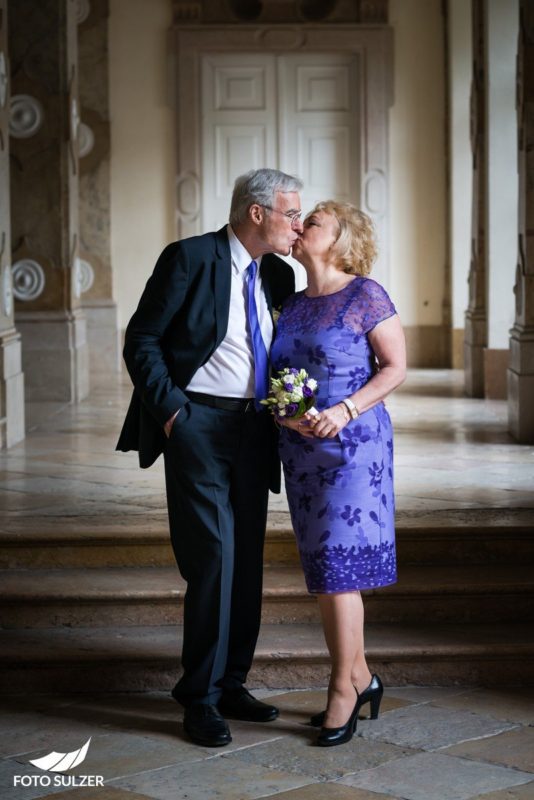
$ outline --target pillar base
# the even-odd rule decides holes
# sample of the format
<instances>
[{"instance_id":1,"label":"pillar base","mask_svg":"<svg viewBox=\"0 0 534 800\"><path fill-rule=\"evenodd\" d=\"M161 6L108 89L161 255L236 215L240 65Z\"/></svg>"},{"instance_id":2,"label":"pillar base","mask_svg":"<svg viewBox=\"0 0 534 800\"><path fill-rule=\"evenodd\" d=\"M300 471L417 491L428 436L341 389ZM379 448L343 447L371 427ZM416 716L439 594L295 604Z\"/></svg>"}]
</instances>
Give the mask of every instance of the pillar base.
<instances>
[{"instance_id":1,"label":"pillar base","mask_svg":"<svg viewBox=\"0 0 534 800\"><path fill-rule=\"evenodd\" d=\"M475 312L467 311L465 322L464 359L465 389L467 395L471 397L484 397L484 351L486 343L486 321L485 317Z\"/></svg>"},{"instance_id":2,"label":"pillar base","mask_svg":"<svg viewBox=\"0 0 534 800\"><path fill-rule=\"evenodd\" d=\"M451 353L452 369L459 369L463 370L465 365L464 362L464 341L465 333L464 328L453 328L451 334Z\"/></svg>"},{"instance_id":3,"label":"pillar base","mask_svg":"<svg viewBox=\"0 0 534 800\"><path fill-rule=\"evenodd\" d=\"M510 347L510 367L508 371L508 424L510 433L519 443L534 444L534 329L517 325L511 330Z\"/></svg>"},{"instance_id":4,"label":"pillar base","mask_svg":"<svg viewBox=\"0 0 534 800\"><path fill-rule=\"evenodd\" d=\"M17 312L16 320L22 339L22 362L26 380L26 400L31 401L52 401L79 402L89 394L89 357L86 334L86 317L80 309L70 312Z\"/></svg>"},{"instance_id":5,"label":"pillar base","mask_svg":"<svg viewBox=\"0 0 534 800\"><path fill-rule=\"evenodd\" d=\"M519 375L512 370L508 370L508 430L519 443L534 444L534 375Z\"/></svg>"},{"instance_id":6,"label":"pillar base","mask_svg":"<svg viewBox=\"0 0 534 800\"><path fill-rule=\"evenodd\" d=\"M89 368L91 375L102 375L121 372L121 346L117 305L111 300L95 300L83 304L83 309L87 322L87 337L89 349Z\"/></svg>"},{"instance_id":7,"label":"pillar base","mask_svg":"<svg viewBox=\"0 0 534 800\"><path fill-rule=\"evenodd\" d=\"M484 347L472 345L466 341L464 344L464 364L465 386L466 394L470 397L484 397Z\"/></svg>"},{"instance_id":8,"label":"pillar base","mask_svg":"<svg viewBox=\"0 0 534 800\"><path fill-rule=\"evenodd\" d=\"M0 333L0 447L8 448L23 440L25 435L24 400L24 375L21 369L21 337L19 332L13 328Z\"/></svg>"},{"instance_id":9,"label":"pillar base","mask_svg":"<svg viewBox=\"0 0 534 800\"><path fill-rule=\"evenodd\" d=\"M508 387L507 375L509 363L509 349L494 349L486 348L484 351L484 377L485 397L489 399L507 399Z\"/></svg>"}]
</instances>

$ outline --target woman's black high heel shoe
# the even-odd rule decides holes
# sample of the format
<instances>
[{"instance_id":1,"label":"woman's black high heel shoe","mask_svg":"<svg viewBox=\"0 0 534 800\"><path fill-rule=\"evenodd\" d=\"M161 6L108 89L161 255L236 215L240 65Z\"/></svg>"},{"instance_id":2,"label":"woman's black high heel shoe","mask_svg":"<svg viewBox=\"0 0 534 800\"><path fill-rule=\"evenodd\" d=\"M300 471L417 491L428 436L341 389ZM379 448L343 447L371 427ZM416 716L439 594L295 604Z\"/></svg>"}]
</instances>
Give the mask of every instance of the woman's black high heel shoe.
<instances>
[{"instance_id":1,"label":"woman's black high heel shoe","mask_svg":"<svg viewBox=\"0 0 534 800\"><path fill-rule=\"evenodd\" d=\"M358 698L356 706L356 713L358 713L362 706L368 702L370 703L370 719L374 720L378 718L379 710L384 690L383 685L378 675L373 674L372 679L368 687L360 694L358 694ZM310 724L315 727L322 727L323 725L326 711L315 713L310 719Z\"/></svg>"},{"instance_id":2,"label":"woman's black high heel shoe","mask_svg":"<svg viewBox=\"0 0 534 800\"><path fill-rule=\"evenodd\" d=\"M316 740L316 744L323 747L339 745L347 742L351 740L356 730L358 718L358 707L358 700L346 724L342 726L334 728L330 728L322 727Z\"/></svg>"}]
</instances>

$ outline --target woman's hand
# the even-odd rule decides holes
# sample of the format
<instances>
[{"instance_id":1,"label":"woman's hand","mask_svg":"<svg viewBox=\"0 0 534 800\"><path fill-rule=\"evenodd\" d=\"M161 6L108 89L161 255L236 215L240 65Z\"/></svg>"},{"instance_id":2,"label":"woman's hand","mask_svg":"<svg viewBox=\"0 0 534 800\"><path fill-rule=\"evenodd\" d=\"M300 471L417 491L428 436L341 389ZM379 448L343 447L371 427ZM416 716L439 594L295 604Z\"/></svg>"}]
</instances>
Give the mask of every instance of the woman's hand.
<instances>
[{"instance_id":1,"label":"woman's hand","mask_svg":"<svg viewBox=\"0 0 534 800\"><path fill-rule=\"evenodd\" d=\"M351 418L347 408L344 403L338 403L322 411L317 416L306 415L309 420L314 437L322 438L334 438L347 424Z\"/></svg>"},{"instance_id":2,"label":"woman's hand","mask_svg":"<svg viewBox=\"0 0 534 800\"><path fill-rule=\"evenodd\" d=\"M286 427L297 432L303 436L309 438L313 438L314 434L307 414L297 420L289 418L278 419L277 421L280 426Z\"/></svg>"}]
</instances>

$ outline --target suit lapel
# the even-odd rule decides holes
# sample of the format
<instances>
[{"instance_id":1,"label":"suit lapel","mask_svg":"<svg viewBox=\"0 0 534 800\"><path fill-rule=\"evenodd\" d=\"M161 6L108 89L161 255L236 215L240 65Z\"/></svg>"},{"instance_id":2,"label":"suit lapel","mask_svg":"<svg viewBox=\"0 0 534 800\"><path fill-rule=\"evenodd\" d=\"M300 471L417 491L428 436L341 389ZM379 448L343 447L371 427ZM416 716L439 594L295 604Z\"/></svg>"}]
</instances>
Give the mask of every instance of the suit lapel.
<instances>
[{"instance_id":1,"label":"suit lapel","mask_svg":"<svg viewBox=\"0 0 534 800\"><path fill-rule=\"evenodd\" d=\"M224 338L228 326L231 284L231 256L226 225L215 233L216 251L214 269L214 282L216 325L216 342L215 347L217 347Z\"/></svg>"}]
</instances>

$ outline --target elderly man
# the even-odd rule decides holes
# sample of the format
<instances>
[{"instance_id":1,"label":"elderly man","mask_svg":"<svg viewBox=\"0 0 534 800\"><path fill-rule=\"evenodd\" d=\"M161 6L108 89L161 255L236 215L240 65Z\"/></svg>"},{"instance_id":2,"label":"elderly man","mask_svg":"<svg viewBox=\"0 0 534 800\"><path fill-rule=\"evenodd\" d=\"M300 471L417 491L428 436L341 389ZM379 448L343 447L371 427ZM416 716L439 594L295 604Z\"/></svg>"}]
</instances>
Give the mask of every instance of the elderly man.
<instances>
[{"instance_id":1,"label":"elderly man","mask_svg":"<svg viewBox=\"0 0 534 800\"><path fill-rule=\"evenodd\" d=\"M280 476L275 427L259 402L268 392L268 354L273 334L272 313L295 288L292 268L272 253L288 255L302 229L298 179L276 170L260 168L236 179L228 224L221 230L173 243L160 256L126 332L124 358L135 388L117 450L139 449L140 465L148 468L163 451L171 540L179 570L188 584L184 603L183 674L171 694L184 706L184 728L193 741L203 746L222 746L232 741L225 717L265 722L277 717L279 710L254 698L244 686L253 658L260 622L262 585L262 559L269 488L278 492Z\"/></svg>"}]
</instances>

